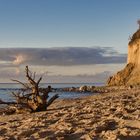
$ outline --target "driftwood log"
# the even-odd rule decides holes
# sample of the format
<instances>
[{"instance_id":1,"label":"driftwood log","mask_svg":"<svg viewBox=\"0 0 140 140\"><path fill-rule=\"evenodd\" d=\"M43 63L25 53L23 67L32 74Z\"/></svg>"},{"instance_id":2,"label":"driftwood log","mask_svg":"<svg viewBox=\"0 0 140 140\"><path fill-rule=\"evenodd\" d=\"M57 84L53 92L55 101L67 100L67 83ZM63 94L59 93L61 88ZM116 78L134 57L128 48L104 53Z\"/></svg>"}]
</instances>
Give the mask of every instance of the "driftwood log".
<instances>
[{"instance_id":1,"label":"driftwood log","mask_svg":"<svg viewBox=\"0 0 140 140\"><path fill-rule=\"evenodd\" d=\"M15 105L16 105L17 108L28 109L32 111L33 112L41 111L45 111L49 105L51 105L55 99L56 100L59 97L58 94L55 94L53 97L49 98L49 93L51 90L51 86L49 86L46 88L40 88L39 85L42 79L42 77L41 77L36 81L35 82L36 74L37 73L33 73L29 70L28 66L26 66L25 71L26 77L28 81L28 83L24 83L20 81L16 80L11 80L18 83L22 85L24 87L17 92L12 92L12 93L15 98L15 102L5 102L0 99L0 104Z\"/></svg>"}]
</instances>

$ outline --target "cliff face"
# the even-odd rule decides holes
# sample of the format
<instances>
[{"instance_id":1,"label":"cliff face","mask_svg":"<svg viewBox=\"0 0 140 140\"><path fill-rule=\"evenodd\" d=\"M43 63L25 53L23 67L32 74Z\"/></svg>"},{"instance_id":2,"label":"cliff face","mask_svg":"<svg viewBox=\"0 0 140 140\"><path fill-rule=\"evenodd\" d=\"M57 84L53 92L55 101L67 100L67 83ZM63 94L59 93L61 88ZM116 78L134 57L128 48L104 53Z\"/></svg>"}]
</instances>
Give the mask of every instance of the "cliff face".
<instances>
[{"instance_id":1,"label":"cliff face","mask_svg":"<svg viewBox=\"0 0 140 140\"><path fill-rule=\"evenodd\" d=\"M135 66L139 66L140 64L140 29L135 33L134 34L131 39L131 40L128 45L128 57L127 62L128 64L131 63L135 64Z\"/></svg>"},{"instance_id":2,"label":"cliff face","mask_svg":"<svg viewBox=\"0 0 140 140\"><path fill-rule=\"evenodd\" d=\"M127 63L126 67L122 70L120 71L116 74L108 79L107 84L107 85L111 86L120 85L133 85L140 84L140 29L135 33L134 33L131 39L131 40L128 45L128 52Z\"/></svg>"}]
</instances>

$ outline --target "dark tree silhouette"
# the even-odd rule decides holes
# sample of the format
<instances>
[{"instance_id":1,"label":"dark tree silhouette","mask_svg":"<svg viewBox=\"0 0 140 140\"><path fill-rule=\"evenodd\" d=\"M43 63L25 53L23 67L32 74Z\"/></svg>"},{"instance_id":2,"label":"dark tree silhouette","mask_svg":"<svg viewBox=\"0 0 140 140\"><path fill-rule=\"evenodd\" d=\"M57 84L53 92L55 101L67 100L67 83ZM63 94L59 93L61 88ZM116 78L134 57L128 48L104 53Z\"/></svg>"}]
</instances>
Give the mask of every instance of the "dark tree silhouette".
<instances>
[{"instance_id":1,"label":"dark tree silhouette","mask_svg":"<svg viewBox=\"0 0 140 140\"><path fill-rule=\"evenodd\" d=\"M140 19L138 20L137 21L137 22L139 26L139 30L140 28Z\"/></svg>"}]
</instances>

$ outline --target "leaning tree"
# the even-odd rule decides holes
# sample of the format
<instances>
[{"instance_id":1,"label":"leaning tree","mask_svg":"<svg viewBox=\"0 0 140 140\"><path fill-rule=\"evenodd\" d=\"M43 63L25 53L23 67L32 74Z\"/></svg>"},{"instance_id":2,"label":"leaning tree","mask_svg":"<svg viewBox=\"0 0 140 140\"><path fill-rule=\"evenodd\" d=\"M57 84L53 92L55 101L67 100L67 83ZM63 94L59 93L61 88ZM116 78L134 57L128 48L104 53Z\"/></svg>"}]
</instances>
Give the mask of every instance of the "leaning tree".
<instances>
[{"instance_id":1,"label":"leaning tree","mask_svg":"<svg viewBox=\"0 0 140 140\"><path fill-rule=\"evenodd\" d=\"M15 101L11 102L7 102L0 100L0 104L15 105L17 108L28 109L33 112L41 111L45 111L50 104L52 104L53 101L59 97L58 94L56 94L50 98L49 95L50 90L51 92L51 86L49 86L46 88L40 88L40 86L39 85L42 79L42 77L40 77L37 81L36 79L36 75L35 71L34 73L29 70L28 66L26 66L25 71L26 77L28 82L26 83L24 83L18 80L11 80L18 83L22 85L24 87L20 89L20 90L16 92L12 92L15 98Z\"/></svg>"},{"instance_id":2,"label":"leaning tree","mask_svg":"<svg viewBox=\"0 0 140 140\"><path fill-rule=\"evenodd\" d=\"M137 22L139 26L139 30L140 28L140 19L138 19Z\"/></svg>"}]
</instances>

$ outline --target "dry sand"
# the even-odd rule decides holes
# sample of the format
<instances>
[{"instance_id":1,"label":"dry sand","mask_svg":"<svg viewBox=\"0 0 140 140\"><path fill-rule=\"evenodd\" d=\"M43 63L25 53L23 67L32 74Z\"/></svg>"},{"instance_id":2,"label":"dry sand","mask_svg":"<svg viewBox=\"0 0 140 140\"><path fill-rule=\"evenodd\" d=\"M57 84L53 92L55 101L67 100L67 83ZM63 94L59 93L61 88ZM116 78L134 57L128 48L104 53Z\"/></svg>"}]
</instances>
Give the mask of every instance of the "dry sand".
<instances>
[{"instance_id":1,"label":"dry sand","mask_svg":"<svg viewBox=\"0 0 140 140\"><path fill-rule=\"evenodd\" d=\"M29 114L4 115L0 115L0 140L33 140L39 139L40 140L120 140L140 140L140 90L136 90L130 89L132 90L126 90L119 92L109 93L105 93L99 94L77 99L67 100L56 100L55 103L50 106L46 112L41 112Z\"/></svg>"}]
</instances>

